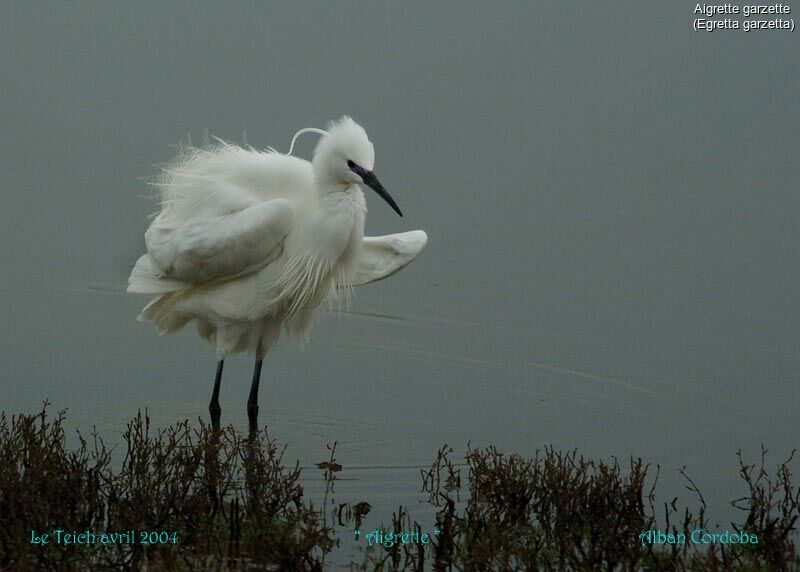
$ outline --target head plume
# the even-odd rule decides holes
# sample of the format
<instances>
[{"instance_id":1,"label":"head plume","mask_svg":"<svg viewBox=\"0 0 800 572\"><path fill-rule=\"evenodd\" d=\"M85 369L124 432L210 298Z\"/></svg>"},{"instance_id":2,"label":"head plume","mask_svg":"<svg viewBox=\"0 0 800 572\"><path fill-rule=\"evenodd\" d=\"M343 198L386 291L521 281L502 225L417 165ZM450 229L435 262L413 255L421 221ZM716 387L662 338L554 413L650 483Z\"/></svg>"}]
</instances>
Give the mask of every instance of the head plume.
<instances>
[{"instance_id":1,"label":"head plume","mask_svg":"<svg viewBox=\"0 0 800 572\"><path fill-rule=\"evenodd\" d=\"M320 139L314 151L314 157L327 156L347 162L351 160L369 170L374 169L374 148L363 128L347 115L329 124L327 134Z\"/></svg>"},{"instance_id":2,"label":"head plume","mask_svg":"<svg viewBox=\"0 0 800 572\"><path fill-rule=\"evenodd\" d=\"M299 135L310 132L322 135L314 151L313 166L315 175L319 181L329 183L339 183L350 184L360 182L348 167L348 162L352 162L370 171L374 168L374 148L364 129L349 116L344 116L338 120L330 122L327 131L314 128L304 128L297 132L293 138L288 154L292 153L296 141Z\"/></svg>"}]
</instances>

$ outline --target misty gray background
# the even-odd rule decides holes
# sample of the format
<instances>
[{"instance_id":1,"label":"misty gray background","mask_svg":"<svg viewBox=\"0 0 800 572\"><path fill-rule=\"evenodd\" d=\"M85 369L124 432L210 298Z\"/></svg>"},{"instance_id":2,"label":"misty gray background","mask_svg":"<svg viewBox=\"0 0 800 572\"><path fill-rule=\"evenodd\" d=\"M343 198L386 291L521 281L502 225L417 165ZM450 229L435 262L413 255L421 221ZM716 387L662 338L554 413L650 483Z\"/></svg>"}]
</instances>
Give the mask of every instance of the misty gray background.
<instances>
[{"instance_id":1,"label":"misty gray background","mask_svg":"<svg viewBox=\"0 0 800 572\"><path fill-rule=\"evenodd\" d=\"M391 279L357 290L351 314L322 316L305 351L285 339L264 365L260 419L305 467L326 459L325 444L338 440L338 459L345 467L339 493L377 506L365 526L374 526L405 502L425 527L433 522L418 504L419 466L429 465L445 441L462 454L468 442L528 454L547 444L605 458L635 455L662 466L663 493L686 495L676 471L684 464L706 494L712 516L728 517L726 502L745 493L736 476L736 450L755 462L761 442L769 448L772 467L798 445L799 366L798 157L798 35L779 31L691 32L694 4L682 2L437 3L233 3L69 4L5 3L0 21L0 122L2 311L0 409L33 412L46 397L55 410L69 408L69 423L114 439L137 410L147 408L159 425L206 415L216 356L191 330L165 339L134 318L148 298L123 293L128 271L142 249L147 216L157 208L144 182L187 136L199 142L205 129L224 139L286 150L294 131L348 114L364 125L376 148L376 171L405 213L402 220L369 192L368 235L424 228L431 241L417 261ZM250 356L228 361L222 388L223 421L245 428ZM308 158L316 137L304 136L297 153ZM312 468L306 486L316 491Z\"/></svg>"}]
</instances>

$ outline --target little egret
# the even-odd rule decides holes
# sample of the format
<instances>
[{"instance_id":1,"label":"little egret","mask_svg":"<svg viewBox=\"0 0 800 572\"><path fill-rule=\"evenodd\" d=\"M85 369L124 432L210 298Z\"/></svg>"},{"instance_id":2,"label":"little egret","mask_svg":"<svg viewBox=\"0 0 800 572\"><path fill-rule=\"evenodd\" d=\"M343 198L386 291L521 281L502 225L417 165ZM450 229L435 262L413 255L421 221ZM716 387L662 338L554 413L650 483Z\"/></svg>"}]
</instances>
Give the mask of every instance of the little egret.
<instances>
[{"instance_id":1,"label":"little egret","mask_svg":"<svg viewBox=\"0 0 800 572\"><path fill-rule=\"evenodd\" d=\"M230 354L248 351L255 352L255 366L247 406L251 431L257 426L259 384L263 359L276 342L283 327L307 340L313 316L326 298L348 301L351 288L390 276L412 261L428 242L426 232L419 230L377 237L364 237L366 202L359 185L369 186L402 217L400 209L373 172L374 148L363 128L347 116L330 124L327 131L307 127L294 136L288 154L240 147L220 140L207 148L184 147L155 183L161 193L161 210L145 233L146 254L138 259L129 278L128 292L155 295L139 314L139 320L155 322L159 335L176 332L193 319L201 336L216 346L218 360L209 411L214 429L219 429L221 409L218 399L224 360ZM310 162L290 155L298 135L309 131L321 135Z\"/></svg>"}]
</instances>

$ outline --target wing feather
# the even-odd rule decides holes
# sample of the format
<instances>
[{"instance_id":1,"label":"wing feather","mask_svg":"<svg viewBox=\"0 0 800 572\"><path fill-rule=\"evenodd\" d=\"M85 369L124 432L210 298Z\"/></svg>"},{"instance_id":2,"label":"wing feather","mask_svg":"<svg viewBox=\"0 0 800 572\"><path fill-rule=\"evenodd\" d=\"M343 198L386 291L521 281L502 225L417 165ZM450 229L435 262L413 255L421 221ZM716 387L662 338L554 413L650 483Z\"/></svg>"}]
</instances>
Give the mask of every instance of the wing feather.
<instances>
[{"instance_id":1,"label":"wing feather","mask_svg":"<svg viewBox=\"0 0 800 572\"><path fill-rule=\"evenodd\" d=\"M138 294L163 294L184 289L191 285L182 282L161 277L149 254L145 254L138 259L129 277L127 292Z\"/></svg>"},{"instance_id":2,"label":"wing feather","mask_svg":"<svg viewBox=\"0 0 800 572\"><path fill-rule=\"evenodd\" d=\"M294 214L317 198L313 190L311 166L307 161L274 153L262 152L219 141L215 145L200 149L187 145L180 146L178 155L152 184L160 190L161 210L145 234L147 254L138 260L129 279L129 291L141 293L164 293L236 277L259 270L270 263L282 252L283 242L293 223Z\"/></svg>"},{"instance_id":3,"label":"wing feather","mask_svg":"<svg viewBox=\"0 0 800 572\"><path fill-rule=\"evenodd\" d=\"M162 224L156 219L145 234L145 241L148 253L161 277L191 284L201 284L215 279L233 277L258 270L273 260L280 252L282 244L292 225L293 211L286 200L274 199L222 216L178 226Z\"/></svg>"},{"instance_id":4,"label":"wing feather","mask_svg":"<svg viewBox=\"0 0 800 572\"><path fill-rule=\"evenodd\" d=\"M413 260L427 244L427 237L426 232L419 230L402 233L375 237L364 237L362 250L356 262L353 278L353 286L361 285L383 279L397 272Z\"/></svg>"}]
</instances>

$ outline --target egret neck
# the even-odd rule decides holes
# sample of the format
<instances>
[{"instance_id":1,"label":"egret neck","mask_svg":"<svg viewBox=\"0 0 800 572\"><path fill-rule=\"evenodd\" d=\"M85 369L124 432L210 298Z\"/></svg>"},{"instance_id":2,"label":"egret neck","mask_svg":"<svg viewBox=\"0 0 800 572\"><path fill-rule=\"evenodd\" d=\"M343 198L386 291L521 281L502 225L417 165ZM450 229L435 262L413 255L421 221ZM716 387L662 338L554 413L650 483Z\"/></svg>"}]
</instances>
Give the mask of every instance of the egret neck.
<instances>
[{"instance_id":1,"label":"egret neck","mask_svg":"<svg viewBox=\"0 0 800 572\"><path fill-rule=\"evenodd\" d=\"M320 197L320 210L317 222L320 228L320 240L324 240L330 248L329 254L333 260L341 258L341 262L349 262L357 253L363 240L366 214L366 204L364 195L357 184L328 184Z\"/></svg>"}]
</instances>

